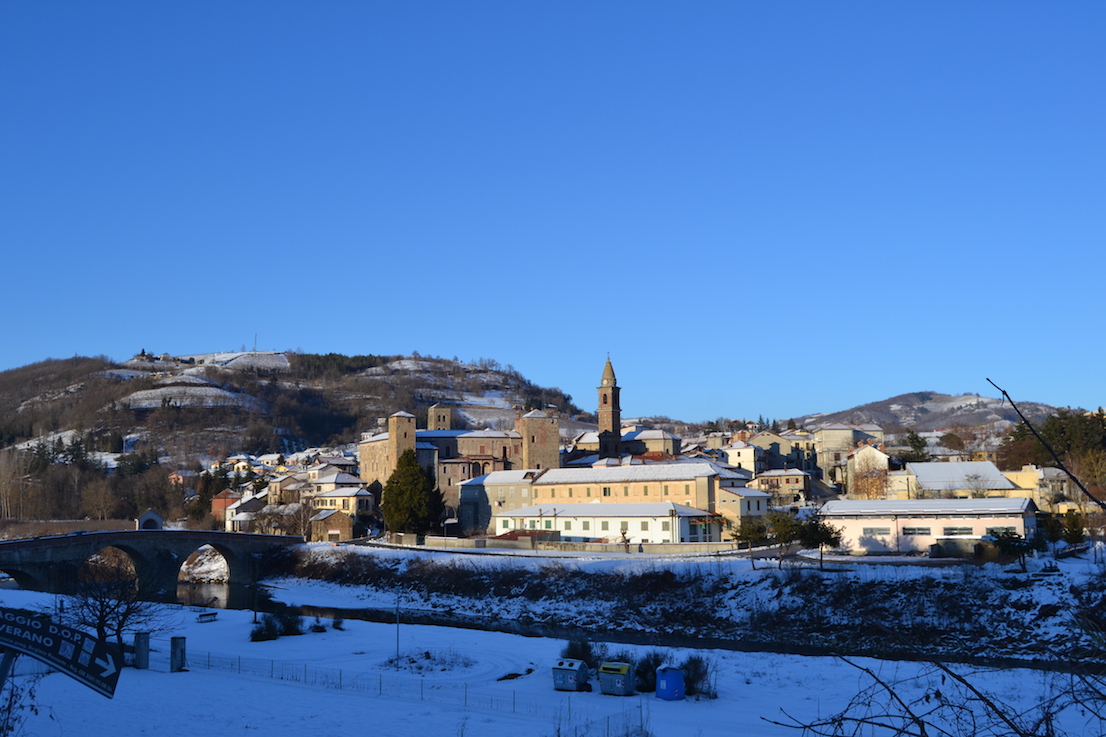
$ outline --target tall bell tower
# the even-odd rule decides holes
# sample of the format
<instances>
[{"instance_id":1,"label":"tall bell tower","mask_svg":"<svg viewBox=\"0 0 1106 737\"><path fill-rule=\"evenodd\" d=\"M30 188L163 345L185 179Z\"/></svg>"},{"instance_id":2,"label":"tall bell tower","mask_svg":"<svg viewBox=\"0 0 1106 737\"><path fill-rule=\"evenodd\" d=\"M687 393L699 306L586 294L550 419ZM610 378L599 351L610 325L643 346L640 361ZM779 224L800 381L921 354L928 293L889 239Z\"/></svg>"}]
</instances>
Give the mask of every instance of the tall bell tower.
<instances>
[{"instance_id":1,"label":"tall bell tower","mask_svg":"<svg viewBox=\"0 0 1106 737\"><path fill-rule=\"evenodd\" d=\"M599 439L599 452L600 458L621 458L621 427L619 389L611 361L608 356L603 372L598 392L599 405L597 410Z\"/></svg>"}]
</instances>

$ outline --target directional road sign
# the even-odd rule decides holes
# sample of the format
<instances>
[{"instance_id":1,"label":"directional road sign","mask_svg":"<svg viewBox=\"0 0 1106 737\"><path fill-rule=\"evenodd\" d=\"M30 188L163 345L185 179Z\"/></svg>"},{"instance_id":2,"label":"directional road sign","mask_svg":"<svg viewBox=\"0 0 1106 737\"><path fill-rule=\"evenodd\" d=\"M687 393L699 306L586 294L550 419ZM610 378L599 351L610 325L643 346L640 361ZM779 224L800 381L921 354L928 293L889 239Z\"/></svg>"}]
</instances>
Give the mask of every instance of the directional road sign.
<instances>
[{"instance_id":1,"label":"directional road sign","mask_svg":"<svg viewBox=\"0 0 1106 737\"><path fill-rule=\"evenodd\" d=\"M113 697L122 664L122 657L118 647L77 629L54 623L49 616L29 613L21 610L0 608L0 647L13 649L53 666L59 670L109 698Z\"/></svg>"}]
</instances>

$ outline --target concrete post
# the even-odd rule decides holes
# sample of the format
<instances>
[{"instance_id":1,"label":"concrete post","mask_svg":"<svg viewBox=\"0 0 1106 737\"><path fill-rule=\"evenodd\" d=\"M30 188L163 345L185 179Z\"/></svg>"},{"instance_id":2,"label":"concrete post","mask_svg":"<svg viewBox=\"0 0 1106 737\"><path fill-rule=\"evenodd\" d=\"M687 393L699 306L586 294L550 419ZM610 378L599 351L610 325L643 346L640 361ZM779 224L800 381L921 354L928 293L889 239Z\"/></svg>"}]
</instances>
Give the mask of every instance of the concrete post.
<instances>
[{"instance_id":1,"label":"concrete post","mask_svg":"<svg viewBox=\"0 0 1106 737\"><path fill-rule=\"evenodd\" d=\"M134 667L137 669L149 669L150 638L150 633L146 632L140 632L135 634L135 648Z\"/></svg>"},{"instance_id":2,"label":"concrete post","mask_svg":"<svg viewBox=\"0 0 1106 737\"><path fill-rule=\"evenodd\" d=\"M180 672L186 670L187 665L186 656L186 637L171 637L170 672Z\"/></svg>"}]
</instances>

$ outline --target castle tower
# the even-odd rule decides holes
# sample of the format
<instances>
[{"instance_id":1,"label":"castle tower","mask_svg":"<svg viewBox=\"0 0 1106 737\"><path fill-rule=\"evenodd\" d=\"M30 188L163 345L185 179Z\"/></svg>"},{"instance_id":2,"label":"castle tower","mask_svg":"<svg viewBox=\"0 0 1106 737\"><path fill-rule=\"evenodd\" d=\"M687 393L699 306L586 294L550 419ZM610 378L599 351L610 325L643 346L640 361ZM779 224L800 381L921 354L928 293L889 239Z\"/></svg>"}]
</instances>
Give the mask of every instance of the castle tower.
<instances>
[{"instance_id":1,"label":"castle tower","mask_svg":"<svg viewBox=\"0 0 1106 737\"><path fill-rule=\"evenodd\" d=\"M535 409L517 420L517 429L521 438L521 469L547 469L560 467L560 443L559 420Z\"/></svg>"},{"instance_id":2,"label":"castle tower","mask_svg":"<svg viewBox=\"0 0 1106 737\"><path fill-rule=\"evenodd\" d=\"M442 406L437 403L428 409L427 418L427 430L452 430L452 408Z\"/></svg>"},{"instance_id":3,"label":"castle tower","mask_svg":"<svg viewBox=\"0 0 1106 737\"><path fill-rule=\"evenodd\" d=\"M602 375L601 384L598 388L598 394L599 404L597 412L599 437L599 452L600 458L619 458L621 454L621 426L619 389L611 361L608 356Z\"/></svg>"},{"instance_id":4,"label":"castle tower","mask_svg":"<svg viewBox=\"0 0 1106 737\"><path fill-rule=\"evenodd\" d=\"M409 413L401 411L391 415L388 419L388 451L387 460L390 464L390 469L384 477L385 481L394 471L399 458L407 449L414 450L416 445L415 416Z\"/></svg>"},{"instance_id":5,"label":"castle tower","mask_svg":"<svg viewBox=\"0 0 1106 737\"><path fill-rule=\"evenodd\" d=\"M395 470L399 458L407 449L414 450L416 444L415 419L412 414L400 411L387 418L387 433L372 435L364 434L359 447L360 465L360 477L370 486L377 484L383 485Z\"/></svg>"}]
</instances>

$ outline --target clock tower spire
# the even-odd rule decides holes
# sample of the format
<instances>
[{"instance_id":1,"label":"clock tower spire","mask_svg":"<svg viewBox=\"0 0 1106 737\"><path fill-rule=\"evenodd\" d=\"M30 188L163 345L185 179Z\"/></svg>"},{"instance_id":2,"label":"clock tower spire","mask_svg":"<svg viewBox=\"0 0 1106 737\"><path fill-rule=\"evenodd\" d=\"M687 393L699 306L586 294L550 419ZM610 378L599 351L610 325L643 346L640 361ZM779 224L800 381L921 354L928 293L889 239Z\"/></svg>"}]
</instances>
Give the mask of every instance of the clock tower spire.
<instances>
[{"instance_id":1,"label":"clock tower spire","mask_svg":"<svg viewBox=\"0 0 1106 737\"><path fill-rule=\"evenodd\" d=\"M608 356L603 372L598 392L599 405L597 410L599 437L599 451L600 458L621 458L621 427L619 389L613 367Z\"/></svg>"}]
</instances>

